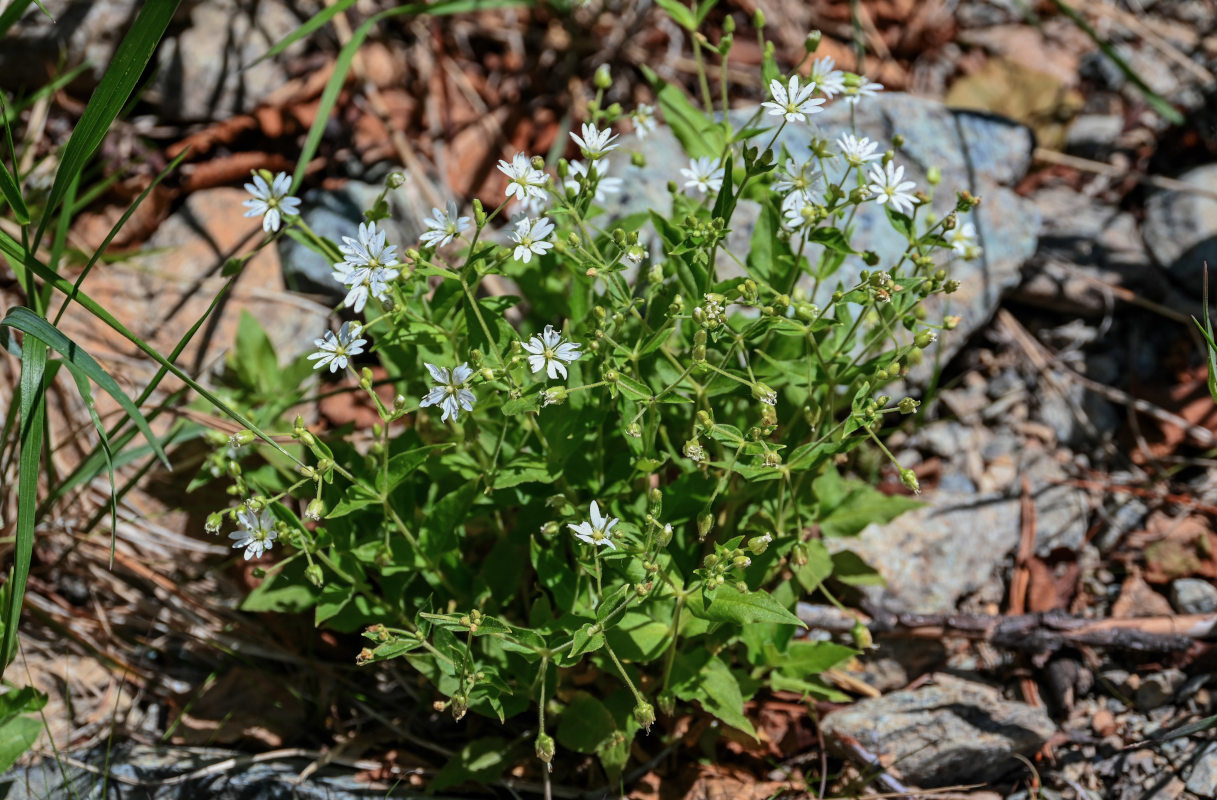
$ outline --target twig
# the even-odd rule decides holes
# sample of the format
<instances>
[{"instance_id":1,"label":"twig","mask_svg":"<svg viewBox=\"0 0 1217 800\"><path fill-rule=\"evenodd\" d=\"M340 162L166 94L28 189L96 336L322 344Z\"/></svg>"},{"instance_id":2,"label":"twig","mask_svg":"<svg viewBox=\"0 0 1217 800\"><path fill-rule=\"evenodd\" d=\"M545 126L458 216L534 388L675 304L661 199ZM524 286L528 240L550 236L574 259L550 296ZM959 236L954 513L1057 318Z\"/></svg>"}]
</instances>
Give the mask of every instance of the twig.
<instances>
[{"instance_id":1,"label":"twig","mask_svg":"<svg viewBox=\"0 0 1217 800\"><path fill-rule=\"evenodd\" d=\"M1199 195L1217 200L1217 191L1204 188L1180 180L1162 176L1145 174L1118 167L1109 163L1079 157L1040 147L1033 149L1033 159L1040 162L1070 167L1082 171L1117 178L1132 178L1137 182L1160 188Z\"/></svg>"}]
</instances>

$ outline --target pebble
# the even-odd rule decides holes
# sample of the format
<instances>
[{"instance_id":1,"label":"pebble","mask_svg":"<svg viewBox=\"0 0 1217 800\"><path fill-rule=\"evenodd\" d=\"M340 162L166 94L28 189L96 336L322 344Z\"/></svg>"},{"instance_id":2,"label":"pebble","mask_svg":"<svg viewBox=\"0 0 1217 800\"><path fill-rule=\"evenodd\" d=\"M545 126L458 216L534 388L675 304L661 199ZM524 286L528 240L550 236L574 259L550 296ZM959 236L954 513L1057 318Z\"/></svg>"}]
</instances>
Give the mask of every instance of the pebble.
<instances>
[{"instance_id":1,"label":"pebble","mask_svg":"<svg viewBox=\"0 0 1217 800\"><path fill-rule=\"evenodd\" d=\"M1146 205L1146 215L1142 230L1145 242L1154 259L1184 285L1192 287L1198 295L1201 286L1204 263L1217 264L1217 199L1188 192L1172 190L1159 190L1152 195ZM1217 191L1217 164L1206 164L1183 173L1178 178L1187 184L1210 191Z\"/></svg>"},{"instance_id":2,"label":"pebble","mask_svg":"<svg viewBox=\"0 0 1217 800\"><path fill-rule=\"evenodd\" d=\"M1182 614L1207 614L1217 611L1217 589L1209 581L1196 578L1181 578L1172 582L1170 593L1171 601L1176 611Z\"/></svg>"},{"instance_id":3,"label":"pebble","mask_svg":"<svg viewBox=\"0 0 1217 800\"><path fill-rule=\"evenodd\" d=\"M1202 798L1217 798L1217 743L1210 743L1192 762L1186 774L1186 789Z\"/></svg>"},{"instance_id":4,"label":"pebble","mask_svg":"<svg viewBox=\"0 0 1217 800\"><path fill-rule=\"evenodd\" d=\"M1187 675L1179 669L1166 669L1145 676L1140 684L1135 690L1134 701L1137 708L1143 711L1158 709L1170 702L1187 681Z\"/></svg>"},{"instance_id":5,"label":"pebble","mask_svg":"<svg viewBox=\"0 0 1217 800\"><path fill-rule=\"evenodd\" d=\"M870 751L893 763L903 779L916 786L930 787L995 780L1020 766L1014 754L1031 755L1055 732L1055 725L1042 709L1004 699L996 688L944 674L937 674L934 684L861 701L827 715L822 721L824 732L852 736Z\"/></svg>"}]
</instances>

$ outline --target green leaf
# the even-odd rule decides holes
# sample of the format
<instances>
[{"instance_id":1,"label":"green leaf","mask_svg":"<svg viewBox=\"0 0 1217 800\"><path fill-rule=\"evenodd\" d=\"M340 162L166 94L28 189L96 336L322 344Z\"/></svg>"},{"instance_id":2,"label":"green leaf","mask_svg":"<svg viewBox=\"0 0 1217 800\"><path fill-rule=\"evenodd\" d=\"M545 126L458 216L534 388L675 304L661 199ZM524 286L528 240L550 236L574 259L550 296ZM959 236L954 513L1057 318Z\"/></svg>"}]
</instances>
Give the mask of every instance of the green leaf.
<instances>
[{"instance_id":1,"label":"green leaf","mask_svg":"<svg viewBox=\"0 0 1217 800\"><path fill-rule=\"evenodd\" d=\"M494 475L493 484L494 489L510 488L524 483L533 482L549 483L553 480L548 466L545 461L537 457L518 457Z\"/></svg>"},{"instance_id":2,"label":"green leaf","mask_svg":"<svg viewBox=\"0 0 1217 800\"><path fill-rule=\"evenodd\" d=\"M428 793L438 792L469 782L484 784L495 782L508 763L507 758L510 748L506 740L496 737L477 739L464 746L460 752L452 757L431 780L427 788Z\"/></svg>"},{"instance_id":3,"label":"green leaf","mask_svg":"<svg viewBox=\"0 0 1217 800\"><path fill-rule=\"evenodd\" d=\"M395 455L389 459L387 466L387 480L384 472L377 472L376 483L379 492L391 492L405 480L414 471L428 460L434 453L454 447L454 443L443 443L434 445L425 446Z\"/></svg>"},{"instance_id":4,"label":"green leaf","mask_svg":"<svg viewBox=\"0 0 1217 800\"><path fill-rule=\"evenodd\" d=\"M6 585L7 606L3 611L3 638L0 642L0 675L15 656L19 621L32 557L37 493L41 472L41 459L45 418L45 385L46 345L36 338L25 341L22 350L22 369L20 383L20 442L16 536L12 567Z\"/></svg>"},{"instance_id":5,"label":"green leaf","mask_svg":"<svg viewBox=\"0 0 1217 800\"><path fill-rule=\"evenodd\" d=\"M537 388L526 393L519 398L511 399L504 403L501 408L501 412L505 415L514 415L529 411L539 410L541 398L544 390L542 386Z\"/></svg>"},{"instance_id":6,"label":"green leaf","mask_svg":"<svg viewBox=\"0 0 1217 800\"><path fill-rule=\"evenodd\" d=\"M338 615L350 601L354 593L354 587L348 584L338 582L329 583L322 589L316 604L314 626L320 626L328 620Z\"/></svg>"},{"instance_id":7,"label":"green leaf","mask_svg":"<svg viewBox=\"0 0 1217 800\"><path fill-rule=\"evenodd\" d=\"M820 524L823 535L827 537L854 537L871 523L886 523L908 510L920 507L922 503L906 496L886 495L867 484L859 481L844 482L832 468L813 481L812 487L819 504Z\"/></svg>"},{"instance_id":8,"label":"green leaf","mask_svg":"<svg viewBox=\"0 0 1217 800\"><path fill-rule=\"evenodd\" d=\"M148 0L139 6L139 13L117 49L101 81L95 90L60 157L60 162L33 242L40 242L53 214L65 197L71 184L78 178L130 97L179 5L179 0Z\"/></svg>"},{"instance_id":9,"label":"green leaf","mask_svg":"<svg viewBox=\"0 0 1217 800\"><path fill-rule=\"evenodd\" d=\"M14 175L4 164L0 161L0 193L12 209L18 223L23 225L28 224L30 220L28 208L25 203Z\"/></svg>"},{"instance_id":10,"label":"green leaf","mask_svg":"<svg viewBox=\"0 0 1217 800\"><path fill-rule=\"evenodd\" d=\"M44 319L36 315L28 308L20 306L11 309L1 322L0 326L8 326L22 331L60 353L64 357L66 366L74 373L80 373L106 391L123 409L143 434L154 451L167 469L172 469L158 439L152 431L143 415L122 390L114 379L86 352Z\"/></svg>"},{"instance_id":11,"label":"green leaf","mask_svg":"<svg viewBox=\"0 0 1217 800\"><path fill-rule=\"evenodd\" d=\"M711 621L732 622L741 625L760 622L796 625L806 627L795 615L779 603L766 591L751 591L742 593L730 586L724 586L714 591L705 593L706 605L704 611L704 618Z\"/></svg>"},{"instance_id":12,"label":"green leaf","mask_svg":"<svg viewBox=\"0 0 1217 800\"><path fill-rule=\"evenodd\" d=\"M780 667L782 672L792 677L803 678L809 676L815 676L844 662L858 654L853 648L826 641L811 642L805 641L797 641L791 643L781 657Z\"/></svg>"},{"instance_id":13,"label":"green leaf","mask_svg":"<svg viewBox=\"0 0 1217 800\"><path fill-rule=\"evenodd\" d=\"M807 240L822 245L828 249L841 254L849 255L857 253L851 248L847 238L843 232L835 228L817 228L810 233Z\"/></svg>"},{"instance_id":14,"label":"green leaf","mask_svg":"<svg viewBox=\"0 0 1217 800\"><path fill-rule=\"evenodd\" d=\"M695 32L698 27L698 21L691 9L682 4L679 0L655 0L655 3L669 15L678 24L686 30L690 32Z\"/></svg>"},{"instance_id":15,"label":"green leaf","mask_svg":"<svg viewBox=\"0 0 1217 800\"><path fill-rule=\"evenodd\" d=\"M756 739L756 732L752 724L743 713L743 697L738 681L727 665L717 657L710 657L695 676L674 689L675 693L684 700L697 700L706 711L725 723Z\"/></svg>"},{"instance_id":16,"label":"green leaf","mask_svg":"<svg viewBox=\"0 0 1217 800\"><path fill-rule=\"evenodd\" d=\"M795 569L795 577L806 593L810 594L818 588L823 581L832 575L833 567L832 557L822 540L815 539L806 542L804 546L808 561Z\"/></svg>"},{"instance_id":17,"label":"green leaf","mask_svg":"<svg viewBox=\"0 0 1217 800\"><path fill-rule=\"evenodd\" d=\"M569 659L575 659L582 655L599 650L605 643L605 637L603 633L590 634L586 625L577 629L573 635L571 650L565 655Z\"/></svg>"},{"instance_id":18,"label":"green leaf","mask_svg":"<svg viewBox=\"0 0 1217 800\"><path fill-rule=\"evenodd\" d=\"M845 584L853 586L882 585L886 583L882 576L853 551L845 550L833 554L833 574L835 579Z\"/></svg>"},{"instance_id":19,"label":"green leaf","mask_svg":"<svg viewBox=\"0 0 1217 800\"><path fill-rule=\"evenodd\" d=\"M617 723L612 713L600 700L585 692L576 692L562 714L555 734L557 741L567 748L583 754L594 754L597 750L617 729Z\"/></svg>"},{"instance_id":20,"label":"green leaf","mask_svg":"<svg viewBox=\"0 0 1217 800\"><path fill-rule=\"evenodd\" d=\"M623 660L641 663L650 662L662 655L671 641L669 625L657 621L643 614L635 612L627 612L618 623L607 631L606 637L614 652Z\"/></svg>"},{"instance_id":21,"label":"green leaf","mask_svg":"<svg viewBox=\"0 0 1217 800\"><path fill-rule=\"evenodd\" d=\"M43 728L42 719L31 716L20 716L0 725L0 774L5 773L36 741Z\"/></svg>"}]
</instances>

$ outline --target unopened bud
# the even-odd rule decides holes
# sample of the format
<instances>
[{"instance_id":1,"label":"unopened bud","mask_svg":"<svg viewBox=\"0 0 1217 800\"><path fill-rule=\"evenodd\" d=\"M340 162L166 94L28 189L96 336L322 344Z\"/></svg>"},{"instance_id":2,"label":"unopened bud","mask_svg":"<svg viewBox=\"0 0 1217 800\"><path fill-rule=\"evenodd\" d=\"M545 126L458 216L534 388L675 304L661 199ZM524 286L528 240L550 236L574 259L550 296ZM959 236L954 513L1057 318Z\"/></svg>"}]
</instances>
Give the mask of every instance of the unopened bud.
<instances>
[{"instance_id":1,"label":"unopened bud","mask_svg":"<svg viewBox=\"0 0 1217 800\"><path fill-rule=\"evenodd\" d=\"M860 620L856 620L851 629L850 634L856 647L860 650L871 650L874 646L873 641L873 637L868 627Z\"/></svg>"},{"instance_id":2,"label":"unopened bud","mask_svg":"<svg viewBox=\"0 0 1217 800\"><path fill-rule=\"evenodd\" d=\"M754 555L758 556L764 553L767 549L773 538L771 534L767 533L764 535L750 539L747 545L748 550Z\"/></svg>"},{"instance_id":3,"label":"unopened bud","mask_svg":"<svg viewBox=\"0 0 1217 800\"><path fill-rule=\"evenodd\" d=\"M224 516L222 512L213 512L207 516L205 524L205 532L213 534L219 533L223 525L223 520Z\"/></svg>"},{"instance_id":4,"label":"unopened bud","mask_svg":"<svg viewBox=\"0 0 1217 800\"><path fill-rule=\"evenodd\" d=\"M250 444L256 439L256 435L251 431L247 429L243 429L233 434L229 439L229 443L234 447L242 447Z\"/></svg>"},{"instance_id":5,"label":"unopened bud","mask_svg":"<svg viewBox=\"0 0 1217 800\"><path fill-rule=\"evenodd\" d=\"M594 84L597 89L606 90L612 86L612 79L610 70L607 64L602 64L596 70L594 74Z\"/></svg>"},{"instance_id":6,"label":"unopened bud","mask_svg":"<svg viewBox=\"0 0 1217 800\"><path fill-rule=\"evenodd\" d=\"M916 494L920 493L919 483L916 475L912 469L901 469L899 473L900 479L902 484L911 491Z\"/></svg>"},{"instance_id":7,"label":"unopened bud","mask_svg":"<svg viewBox=\"0 0 1217 800\"><path fill-rule=\"evenodd\" d=\"M927 182L932 186L936 186L942 181L942 173L940 168L936 166L930 166L927 170L926 176L927 178Z\"/></svg>"},{"instance_id":8,"label":"unopened bud","mask_svg":"<svg viewBox=\"0 0 1217 800\"><path fill-rule=\"evenodd\" d=\"M713 525L713 518L711 513L707 512L699 516L697 521L699 537L699 541L704 541L708 534L711 530Z\"/></svg>"},{"instance_id":9,"label":"unopened bud","mask_svg":"<svg viewBox=\"0 0 1217 800\"><path fill-rule=\"evenodd\" d=\"M324 576L322 568L319 564L314 563L307 566L305 572L305 577L310 583L319 588L323 587L324 581Z\"/></svg>"},{"instance_id":10,"label":"unopened bud","mask_svg":"<svg viewBox=\"0 0 1217 800\"><path fill-rule=\"evenodd\" d=\"M554 738L545 733L539 733L535 741L535 751L538 759L547 764L551 763L554 757L556 750Z\"/></svg>"},{"instance_id":11,"label":"unopened bud","mask_svg":"<svg viewBox=\"0 0 1217 800\"><path fill-rule=\"evenodd\" d=\"M304 518L313 521L319 521L325 513L325 507L323 501L319 498L315 498L308 503L304 512Z\"/></svg>"},{"instance_id":12,"label":"unopened bud","mask_svg":"<svg viewBox=\"0 0 1217 800\"><path fill-rule=\"evenodd\" d=\"M634 710L633 714L636 722L645 730L649 733L649 729L655 721L655 714L654 709L651 704L644 701L640 701Z\"/></svg>"},{"instance_id":13,"label":"unopened bud","mask_svg":"<svg viewBox=\"0 0 1217 800\"><path fill-rule=\"evenodd\" d=\"M910 397L902 398L897 405L900 413L906 415L914 413L920 404L919 402Z\"/></svg>"},{"instance_id":14,"label":"unopened bud","mask_svg":"<svg viewBox=\"0 0 1217 800\"><path fill-rule=\"evenodd\" d=\"M924 349L928 347L936 341L937 336L935 332L929 329L920 331L915 337L914 342L915 346L920 349Z\"/></svg>"}]
</instances>

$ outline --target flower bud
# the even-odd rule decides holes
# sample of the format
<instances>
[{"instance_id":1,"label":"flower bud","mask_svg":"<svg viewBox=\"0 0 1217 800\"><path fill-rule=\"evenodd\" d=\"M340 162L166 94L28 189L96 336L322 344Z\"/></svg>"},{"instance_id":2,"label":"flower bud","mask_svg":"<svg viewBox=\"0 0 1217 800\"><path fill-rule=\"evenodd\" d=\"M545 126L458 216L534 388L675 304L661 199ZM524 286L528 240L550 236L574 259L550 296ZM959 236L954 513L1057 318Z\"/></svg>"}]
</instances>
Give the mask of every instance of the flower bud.
<instances>
[{"instance_id":1,"label":"flower bud","mask_svg":"<svg viewBox=\"0 0 1217 800\"><path fill-rule=\"evenodd\" d=\"M928 347L936 341L937 337L936 333L932 330L925 329L921 331L915 336L914 341L915 346L920 349L924 349Z\"/></svg>"},{"instance_id":2,"label":"flower bud","mask_svg":"<svg viewBox=\"0 0 1217 800\"><path fill-rule=\"evenodd\" d=\"M542 407L553 405L562 405L566 400L568 395L567 390L563 387L559 386L548 389L542 393Z\"/></svg>"},{"instance_id":3,"label":"flower bud","mask_svg":"<svg viewBox=\"0 0 1217 800\"><path fill-rule=\"evenodd\" d=\"M760 8L757 8L754 13L753 18L753 26L759 31L763 30L766 24L765 16L763 12ZM663 712L670 715L670 711Z\"/></svg>"},{"instance_id":4,"label":"flower bud","mask_svg":"<svg viewBox=\"0 0 1217 800\"><path fill-rule=\"evenodd\" d=\"M872 267L877 266L880 260L879 256L875 251L866 250L862 255L864 263Z\"/></svg>"},{"instance_id":5,"label":"flower bud","mask_svg":"<svg viewBox=\"0 0 1217 800\"><path fill-rule=\"evenodd\" d=\"M699 364L706 362L706 346L702 344L698 344L693 347L692 354L692 359L694 363Z\"/></svg>"},{"instance_id":6,"label":"flower bud","mask_svg":"<svg viewBox=\"0 0 1217 800\"><path fill-rule=\"evenodd\" d=\"M307 566L305 572L305 577L310 583L319 588L323 587L324 583L324 577L322 567L318 564L314 563Z\"/></svg>"},{"instance_id":7,"label":"flower bud","mask_svg":"<svg viewBox=\"0 0 1217 800\"><path fill-rule=\"evenodd\" d=\"M643 701L639 701L633 712L635 721L648 733L651 726L655 721L655 714L654 709L650 703Z\"/></svg>"},{"instance_id":8,"label":"flower bud","mask_svg":"<svg viewBox=\"0 0 1217 800\"><path fill-rule=\"evenodd\" d=\"M671 541L673 536L673 528L671 524L667 522L661 529L656 541L660 547L667 547Z\"/></svg>"},{"instance_id":9,"label":"flower bud","mask_svg":"<svg viewBox=\"0 0 1217 800\"><path fill-rule=\"evenodd\" d=\"M733 564L736 569L743 569L749 567L751 564L751 560L748 556L740 555L733 558Z\"/></svg>"},{"instance_id":10,"label":"flower bud","mask_svg":"<svg viewBox=\"0 0 1217 800\"><path fill-rule=\"evenodd\" d=\"M752 394L754 398L761 402L772 406L776 405L777 398L776 391L763 382L757 382L752 385Z\"/></svg>"},{"instance_id":11,"label":"flower bud","mask_svg":"<svg viewBox=\"0 0 1217 800\"><path fill-rule=\"evenodd\" d=\"M920 404L919 402L910 397L905 397L899 401L897 406L900 413L906 415L914 413Z\"/></svg>"},{"instance_id":12,"label":"flower bud","mask_svg":"<svg viewBox=\"0 0 1217 800\"><path fill-rule=\"evenodd\" d=\"M868 627L860 620L856 620L851 629L850 634L856 647L861 650L871 650L874 646L873 641L873 637Z\"/></svg>"},{"instance_id":13,"label":"flower bud","mask_svg":"<svg viewBox=\"0 0 1217 800\"><path fill-rule=\"evenodd\" d=\"M941 169L937 166L930 166L927 171L926 175L927 181L931 186L935 186L939 185L942 179L942 174Z\"/></svg>"},{"instance_id":14,"label":"flower bud","mask_svg":"<svg viewBox=\"0 0 1217 800\"><path fill-rule=\"evenodd\" d=\"M559 524L555 521L550 521L542 525L540 530L543 535L549 537L557 535L560 530Z\"/></svg>"},{"instance_id":15,"label":"flower bud","mask_svg":"<svg viewBox=\"0 0 1217 800\"><path fill-rule=\"evenodd\" d=\"M405 185L407 181L407 177L404 173L398 172L391 172L386 178L386 186L390 189L398 189Z\"/></svg>"},{"instance_id":16,"label":"flower bud","mask_svg":"<svg viewBox=\"0 0 1217 800\"><path fill-rule=\"evenodd\" d=\"M554 757L556 750L554 738L543 732L539 733L535 741L535 751L538 759L544 763L550 764Z\"/></svg>"},{"instance_id":17,"label":"flower bud","mask_svg":"<svg viewBox=\"0 0 1217 800\"><path fill-rule=\"evenodd\" d=\"M699 516L697 521L699 537L699 542L704 541L713 526L713 517L711 513L707 512Z\"/></svg>"},{"instance_id":18,"label":"flower bud","mask_svg":"<svg viewBox=\"0 0 1217 800\"><path fill-rule=\"evenodd\" d=\"M484 367L478 371L480 376L484 381L492 381L495 377L495 373L493 369L489 367Z\"/></svg>"},{"instance_id":19,"label":"flower bud","mask_svg":"<svg viewBox=\"0 0 1217 800\"><path fill-rule=\"evenodd\" d=\"M810 32L805 39L804 48L806 53L811 54L816 52L822 40L822 32L818 29Z\"/></svg>"},{"instance_id":20,"label":"flower bud","mask_svg":"<svg viewBox=\"0 0 1217 800\"><path fill-rule=\"evenodd\" d=\"M808 557L806 549L802 542L798 542L794 546L791 552L791 562L797 566L801 567L808 563Z\"/></svg>"},{"instance_id":21,"label":"flower bud","mask_svg":"<svg viewBox=\"0 0 1217 800\"><path fill-rule=\"evenodd\" d=\"M374 660L375 658L373 651L368 648L362 648L356 658L356 662L358 666L362 666Z\"/></svg>"},{"instance_id":22,"label":"flower bud","mask_svg":"<svg viewBox=\"0 0 1217 800\"><path fill-rule=\"evenodd\" d=\"M657 487L652 487L648 493L648 502L653 506L658 506L662 501L662 491Z\"/></svg>"},{"instance_id":23,"label":"flower bud","mask_svg":"<svg viewBox=\"0 0 1217 800\"><path fill-rule=\"evenodd\" d=\"M215 534L219 533L223 525L223 520L224 516L222 512L213 512L207 516L205 524L205 532Z\"/></svg>"},{"instance_id":24,"label":"flower bud","mask_svg":"<svg viewBox=\"0 0 1217 800\"><path fill-rule=\"evenodd\" d=\"M631 423L626 427L625 433L628 437L636 439L641 438L642 434L641 426L637 423Z\"/></svg>"},{"instance_id":25,"label":"flower bud","mask_svg":"<svg viewBox=\"0 0 1217 800\"><path fill-rule=\"evenodd\" d=\"M920 494L920 489L917 477L913 470L909 469L901 469L899 473L900 479L902 484L911 491L916 494Z\"/></svg>"},{"instance_id":26,"label":"flower bud","mask_svg":"<svg viewBox=\"0 0 1217 800\"><path fill-rule=\"evenodd\" d=\"M962 317L958 315L952 315L943 318L943 325L944 329L950 331L956 328L962 320Z\"/></svg>"},{"instance_id":27,"label":"flower bud","mask_svg":"<svg viewBox=\"0 0 1217 800\"><path fill-rule=\"evenodd\" d=\"M720 560L716 554L710 553L705 556L703 560L703 568L710 570L714 569L718 564Z\"/></svg>"},{"instance_id":28,"label":"flower bud","mask_svg":"<svg viewBox=\"0 0 1217 800\"><path fill-rule=\"evenodd\" d=\"M304 512L304 517L306 520L319 521L325 513L325 506L323 502L320 498L315 498L308 503Z\"/></svg>"},{"instance_id":29,"label":"flower bud","mask_svg":"<svg viewBox=\"0 0 1217 800\"><path fill-rule=\"evenodd\" d=\"M596 88L602 90L608 90L612 85L612 79L610 70L607 64L602 64L595 70L593 82Z\"/></svg>"},{"instance_id":30,"label":"flower bud","mask_svg":"<svg viewBox=\"0 0 1217 800\"><path fill-rule=\"evenodd\" d=\"M763 554L767 549L773 538L770 533L766 533L759 537L754 537L748 541L747 546L748 550L754 555L758 556Z\"/></svg>"},{"instance_id":31,"label":"flower bud","mask_svg":"<svg viewBox=\"0 0 1217 800\"><path fill-rule=\"evenodd\" d=\"M250 444L256 439L256 435L251 431L247 429L243 429L233 434L229 439L229 444L234 447L242 447Z\"/></svg>"}]
</instances>

